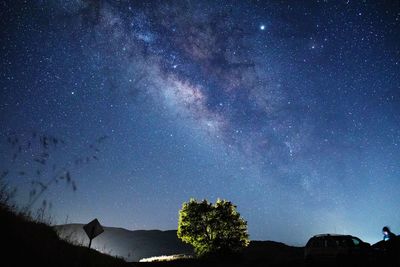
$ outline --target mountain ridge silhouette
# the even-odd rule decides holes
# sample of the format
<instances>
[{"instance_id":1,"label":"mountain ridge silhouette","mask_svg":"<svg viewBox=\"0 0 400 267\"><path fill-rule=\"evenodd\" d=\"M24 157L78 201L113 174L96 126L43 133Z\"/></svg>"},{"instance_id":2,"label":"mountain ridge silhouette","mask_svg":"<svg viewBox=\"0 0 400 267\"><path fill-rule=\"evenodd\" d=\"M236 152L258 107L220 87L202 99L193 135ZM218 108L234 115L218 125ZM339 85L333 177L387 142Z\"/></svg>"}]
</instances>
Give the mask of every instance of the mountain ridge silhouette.
<instances>
[{"instance_id":1,"label":"mountain ridge silhouette","mask_svg":"<svg viewBox=\"0 0 400 267\"><path fill-rule=\"evenodd\" d=\"M141 259L156 256L178 254L193 254L193 250L191 246L182 242L177 236L176 230L159 230L155 229L151 230L129 230L124 228L103 226L105 232L93 239L91 248L113 256L121 257L127 261L138 261ZM84 224L76 223L71 224L55 225L53 227L61 238L78 245L87 246L89 242L89 239L83 229Z\"/></svg>"}]
</instances>

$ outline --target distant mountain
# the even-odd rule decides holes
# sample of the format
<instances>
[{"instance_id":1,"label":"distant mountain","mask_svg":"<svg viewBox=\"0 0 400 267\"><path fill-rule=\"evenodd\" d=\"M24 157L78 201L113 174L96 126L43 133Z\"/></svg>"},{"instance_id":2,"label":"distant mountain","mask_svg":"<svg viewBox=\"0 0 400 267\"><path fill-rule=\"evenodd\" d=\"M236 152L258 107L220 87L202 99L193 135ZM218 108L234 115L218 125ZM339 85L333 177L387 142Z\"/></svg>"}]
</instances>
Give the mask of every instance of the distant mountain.
<instances>
[{"instance_id":1,"label":"distant mountain","mask_svg":"<svg viewBox=\"0 0 400 267\"><path fill-rule=\"evenodd\" d=\"M103 253L123 258L127 261L139 261L140 259L155 256L179 254L192 254L193 252L192 247L184 243L177 238L177 231L175 230L164 231L156 230L140 230L132 231L121 228L108 227L104 227L104 233L93 239L91 247ZM68 224L64 225L53 226L61 238L80 245L87 246L89 242L89 240L83 229L83 224Z\"/></svg>"},{"instance_id":2,"label":"distant mountain","mask_svg":"<svg viewBox=\"0 0 400 267\"><path fill-rule=\"evenodd\" d=\"M155 256L179 254L193 254L193 250L191 246L187 245L177 238L176 230L163 231L157 230L140 230L132 231L121 228L108 227L104 227L104 232L92 241L92 248L107 254L123 258L127 261L138 261L143 258L147 258ZM269 263L273 264L289 262L299 262L303 261L304 247L294 247L286 245L282 243L271 241L251 241L249 246L243 252L242 257L247 261L255 264L262 263ZM61 238L80 245L88 246L89 240L84 231L82 224L68 224L66 225L59 225L54 227Z\"/></svg>"}]
</instances>

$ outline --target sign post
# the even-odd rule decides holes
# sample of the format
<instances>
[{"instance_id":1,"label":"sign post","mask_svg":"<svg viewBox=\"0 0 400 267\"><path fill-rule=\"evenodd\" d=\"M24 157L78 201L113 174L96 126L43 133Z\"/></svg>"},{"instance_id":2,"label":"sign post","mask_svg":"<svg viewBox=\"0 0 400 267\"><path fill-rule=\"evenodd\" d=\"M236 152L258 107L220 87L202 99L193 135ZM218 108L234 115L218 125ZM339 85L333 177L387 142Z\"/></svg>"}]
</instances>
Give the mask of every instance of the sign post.
<instances>
[{"instance_id":1,"label":"sign post","mask_svg":"<svg viewBox=\"0 0 400 267\"><path fill-rule=\"evenodd\" d=\"M89 248L91 247L92 239L104 232L104 230L97 219L95 219L83 226L83 228L89 238Z\"/></svg>"}]
</instances>

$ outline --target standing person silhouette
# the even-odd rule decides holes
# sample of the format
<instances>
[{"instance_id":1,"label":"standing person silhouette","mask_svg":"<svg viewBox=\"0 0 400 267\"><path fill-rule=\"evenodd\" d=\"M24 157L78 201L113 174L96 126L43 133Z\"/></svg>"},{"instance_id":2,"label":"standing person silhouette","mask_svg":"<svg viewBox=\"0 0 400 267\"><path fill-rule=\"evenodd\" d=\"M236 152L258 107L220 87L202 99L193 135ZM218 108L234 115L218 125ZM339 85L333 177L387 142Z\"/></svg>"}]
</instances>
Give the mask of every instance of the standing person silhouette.
<instances>
[{"instance_id":1,"label":"standing person silhouette","mask_svg":"<svg viewBox=\"0 0 400 267\"><path fill-rule=\"evenodd\" d=\"M400 257L399 252L400 249L398 237L393 233L391 232L389 227L385 226L382 230L383 235L383 240L385 245L386 253L387 266L396 267L400 266Z\"/></svg>"},{"instance_id":2,"label":"standing person silhouette","mask_svg":"<svg viewBox=\"0 0 400 267\"><path fill-rule=\"evenodd\" d=\"M385 226L384 228L383 226L382 232L384 236L383 235L383 240L386 241L394 240L396 237L396 235L389 230L391 229L387 226Z\"/></svg>"}]
</instances>

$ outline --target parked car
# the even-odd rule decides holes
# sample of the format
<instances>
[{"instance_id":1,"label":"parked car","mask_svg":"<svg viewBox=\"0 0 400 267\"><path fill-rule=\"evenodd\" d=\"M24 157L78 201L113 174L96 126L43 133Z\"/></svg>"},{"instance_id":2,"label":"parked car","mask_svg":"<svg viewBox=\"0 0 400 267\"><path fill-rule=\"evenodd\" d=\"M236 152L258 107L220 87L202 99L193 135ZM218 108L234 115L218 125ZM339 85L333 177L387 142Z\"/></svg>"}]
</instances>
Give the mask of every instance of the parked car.
<instances>
[{"instance_id":1,"label":"parked car","mask_svg":"<svg viewBox=\"0 0 400 267\"><path fill-rule=\"evenodd\" d=\"M312 237L306 244L304 257L307 265L320 264L337 264L341 266L347 263L351 264L358 263L362 264L367 262L371 255L371 247L369 243L364 242L357 237L349 235L325 234L320 234Z\"/></svg>"}]
</instances>

